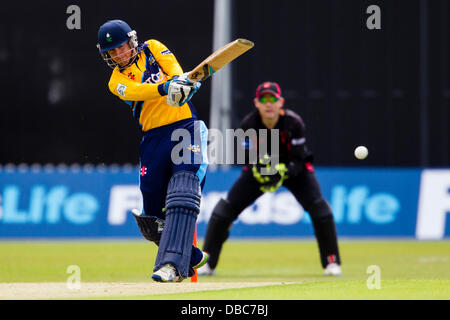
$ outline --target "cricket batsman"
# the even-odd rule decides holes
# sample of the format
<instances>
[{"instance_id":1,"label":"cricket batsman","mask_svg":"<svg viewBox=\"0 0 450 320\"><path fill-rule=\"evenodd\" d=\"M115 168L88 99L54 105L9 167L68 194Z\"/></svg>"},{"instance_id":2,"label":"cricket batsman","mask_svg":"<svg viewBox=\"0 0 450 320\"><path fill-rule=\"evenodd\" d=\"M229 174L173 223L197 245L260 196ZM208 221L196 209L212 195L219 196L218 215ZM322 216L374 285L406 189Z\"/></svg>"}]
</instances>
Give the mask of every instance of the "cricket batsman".
<instances>
[{"instance_id":1,"label":"cricket batsman","mask_svg":"<svg viewBox=\"0 0 450 320\"><path fill-rule=\"evenodd\" d=\"M279 143L278 154L265 154L254 162L249 156L240 176L234 184L225 199L221 199L214 208L207 228L203 250L209 254L208 262L198 270L198 275L214 275L223 244L227 240L233 223L244 210L266 192L273 192L283 185L290 190L297 200L310 215L318 244L322 268L325 268L325 275L341 275L341 262L338 247L336 227L330 206L322 196L320 187L314 172L313 162L313 155L306 146L305 126L300 116L291 110L285 108L280 86L274 82L266 82L259 85L256 90L256 96L253 101L256 109L245 117L240 125L243 130L254 129L255 135L245 139L243 145L249 155L253 149L255 156L264 143ZM279 141L268 141L257 134L262 130L279 130ZM270 167L274 174L262 174L264 169ZM269 164L265 158L277 159L276 164ZM273 150L266 147L267 151ZM267 133L266 137L272 136Z\"/></svg>"},{"instance_id":2,"label":"cricket batsman","mask_svg":"<svg viewBox=\"0 0 450 320\"><path fill-rule=\"evenodd\" d=\"M196 111L190 99L200 89L200 82L190 82L173 53L162 42L152 39L139 44L136 33L126 22L119 20L109 20L99 28L97 47L102 58L113 70L108 85L110 91L128 105L132 115L137 121L143 134L140 144L140 188L143 198L143 211L133 210L134 217L143 236L158 246L158 251L153 272L152 279L159 282L179 282L194 275L194 269L198 268L206 263L208 255L192 244L197 217L200 209L201 192L204 184L208 164L206 148L208 131L204 122L197 119ZM174 146L180 147L177 152L173 153ZM180 141L180 137L185 140L187 136L190 141Z\"/></svg>"}]
</instances>

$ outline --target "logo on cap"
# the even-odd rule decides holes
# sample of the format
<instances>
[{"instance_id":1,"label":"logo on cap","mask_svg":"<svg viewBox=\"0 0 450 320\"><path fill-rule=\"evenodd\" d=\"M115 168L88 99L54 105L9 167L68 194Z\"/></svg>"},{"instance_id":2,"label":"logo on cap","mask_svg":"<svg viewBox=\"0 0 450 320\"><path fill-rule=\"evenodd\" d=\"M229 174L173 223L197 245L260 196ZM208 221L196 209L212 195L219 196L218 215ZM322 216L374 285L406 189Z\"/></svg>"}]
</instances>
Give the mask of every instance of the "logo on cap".
<instances>
[{"instance_id":1,"label":"logo on cap","mask_svg":"<svg viewBox=\"0 0 450 320\"><path fill-rule=\"evenodd\" d=\"M258 98L262 96L263 94L268 93L272 94L273 95L277 98L280 98L281 96L281 90L279 86L276 82L272 82L268 81L261 84L257 87L256 93L256 97Z\"/></svg>"},{"instance_id":2,"label":"logo on cap","mask_svg":"<svg viewBox=\"0 0 450 320\"><path fill-rule=\"evenodd\" d=\"M108 42L112 42L112 38L108 32L106 35L106 41Z\"/></svg>"}]
</instances>

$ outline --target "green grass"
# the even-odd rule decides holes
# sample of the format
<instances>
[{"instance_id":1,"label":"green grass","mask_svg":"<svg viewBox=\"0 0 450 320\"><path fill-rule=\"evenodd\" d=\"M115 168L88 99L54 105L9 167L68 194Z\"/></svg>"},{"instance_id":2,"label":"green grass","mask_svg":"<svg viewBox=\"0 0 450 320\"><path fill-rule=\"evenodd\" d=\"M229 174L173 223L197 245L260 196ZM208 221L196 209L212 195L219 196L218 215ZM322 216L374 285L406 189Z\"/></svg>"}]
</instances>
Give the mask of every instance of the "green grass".
<instances>
[{"instance_id":1,"label":"green grass","mask_svg":"<svg viewBox=\"0 0 450 320\"><path fill-rule=\"evenodd\" d=\"M128 297L134 299L214 299L218 300L263 299L275 300L280 299L450 299L450 241L430 242L408 241L340 241L343 273L342 277L328 278L323 276L319 262L318 249L315 241L298 241L230 241L225 244L218 268L216 277L200 278L199 282L266 282L270 281L296 283L254 288L233 289L176 294ZM152 269L156 254L156 246L145 241L115 242L41 242L0 242L0 282L65 282L69 276L66 272L68 265L78 265L81 269L82 282L149 282ZM381 270L381 289L368 290L366 282L369 276L366 271L369 265L378 265Z\"/></svg>"},{"instance_id":2,"label":"green grass","mask_svg":"<svg viewBox=\"0 0 450 320\"><path fill-rule=\"evenodd\" d=\"M449 288L450 284L450 280L388 280L382 281L382 287L378 290L367 290L366 281L332 279L332 281L324 281L308 282L300 284L288 284L276 286L270 286L258 288L231 289L216 291L183 293L185 294L158 295L143 297L129 297L132 299L141 299L145 298L150 299L203 300L245 300L249 299L256 300L304 300L308 299L321 300L340 300L349 299L353 300L392 299L398 300L413 299L449 299L450 295Z\"/></svg>"}]
</instances>

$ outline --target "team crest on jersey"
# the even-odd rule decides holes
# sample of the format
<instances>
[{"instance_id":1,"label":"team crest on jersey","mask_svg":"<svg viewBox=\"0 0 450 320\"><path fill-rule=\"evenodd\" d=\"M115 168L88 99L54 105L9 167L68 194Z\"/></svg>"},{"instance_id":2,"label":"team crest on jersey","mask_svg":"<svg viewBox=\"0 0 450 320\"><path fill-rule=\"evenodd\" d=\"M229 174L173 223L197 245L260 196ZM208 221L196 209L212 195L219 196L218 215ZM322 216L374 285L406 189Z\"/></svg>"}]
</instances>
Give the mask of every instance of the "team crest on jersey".
<instances>
[{"instance_id":1,"label":"team crest on jersey","mask_svg":"<svg viewBox=\"0 0 450 320\"><path fill-rule=\"evenodd\" d=\"M130 72L126 75L133 80L135 80L135 75L132 73Z\"/></svg>"},{"instance_id":2,"label":"team crest on jersey","mask_svg":"<svg viewBox=\"0 0 450 320\"><path fill-rule=\"evenodd\" d=\"M142 166L140 170L140 176L144 176L147 174L147 170L148 171L146 166Z\"/></svg>"},{"instance_id":3,"label":"team crest on jersey","mask_svg":"<svg viewBox=\"0 0 450 320\"><path fill-rule=\"evenodd\" d=\"M120 83L118 83L118 85L116 89L117 93L122 96L125 97L125 91L127 87L127 86L124 85Z\"/></svg>"}]
</instances>

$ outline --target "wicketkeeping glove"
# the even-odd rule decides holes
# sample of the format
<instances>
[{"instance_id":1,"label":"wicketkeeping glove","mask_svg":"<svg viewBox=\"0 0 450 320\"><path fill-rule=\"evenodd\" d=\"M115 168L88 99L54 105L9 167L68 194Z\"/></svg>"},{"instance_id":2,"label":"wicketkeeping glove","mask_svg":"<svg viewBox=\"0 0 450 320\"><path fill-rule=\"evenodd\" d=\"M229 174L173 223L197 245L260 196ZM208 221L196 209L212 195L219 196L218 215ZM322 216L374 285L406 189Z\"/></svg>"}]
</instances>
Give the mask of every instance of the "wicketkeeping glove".
<instances>
[{"instance_id":1,"label":"wicketkeeping glove","mask_svg":"<svg viewBox=\"0 0 450 320\"><path fill-rule=\"evenodd\" d=\"M277 190L283 183L288 177L287 174L288 169L284 163L278 163L272 168L268 160L268 156L264 156L264 162L263 159L259 159L258 164L253 165L252 170L253 175L256 180L261 184L260 190L264 192L273 192ZM267 172L262 172L264 168ZM263 173L273 173L271 174L261 174Z\"/></svg>"}]
</instances>

